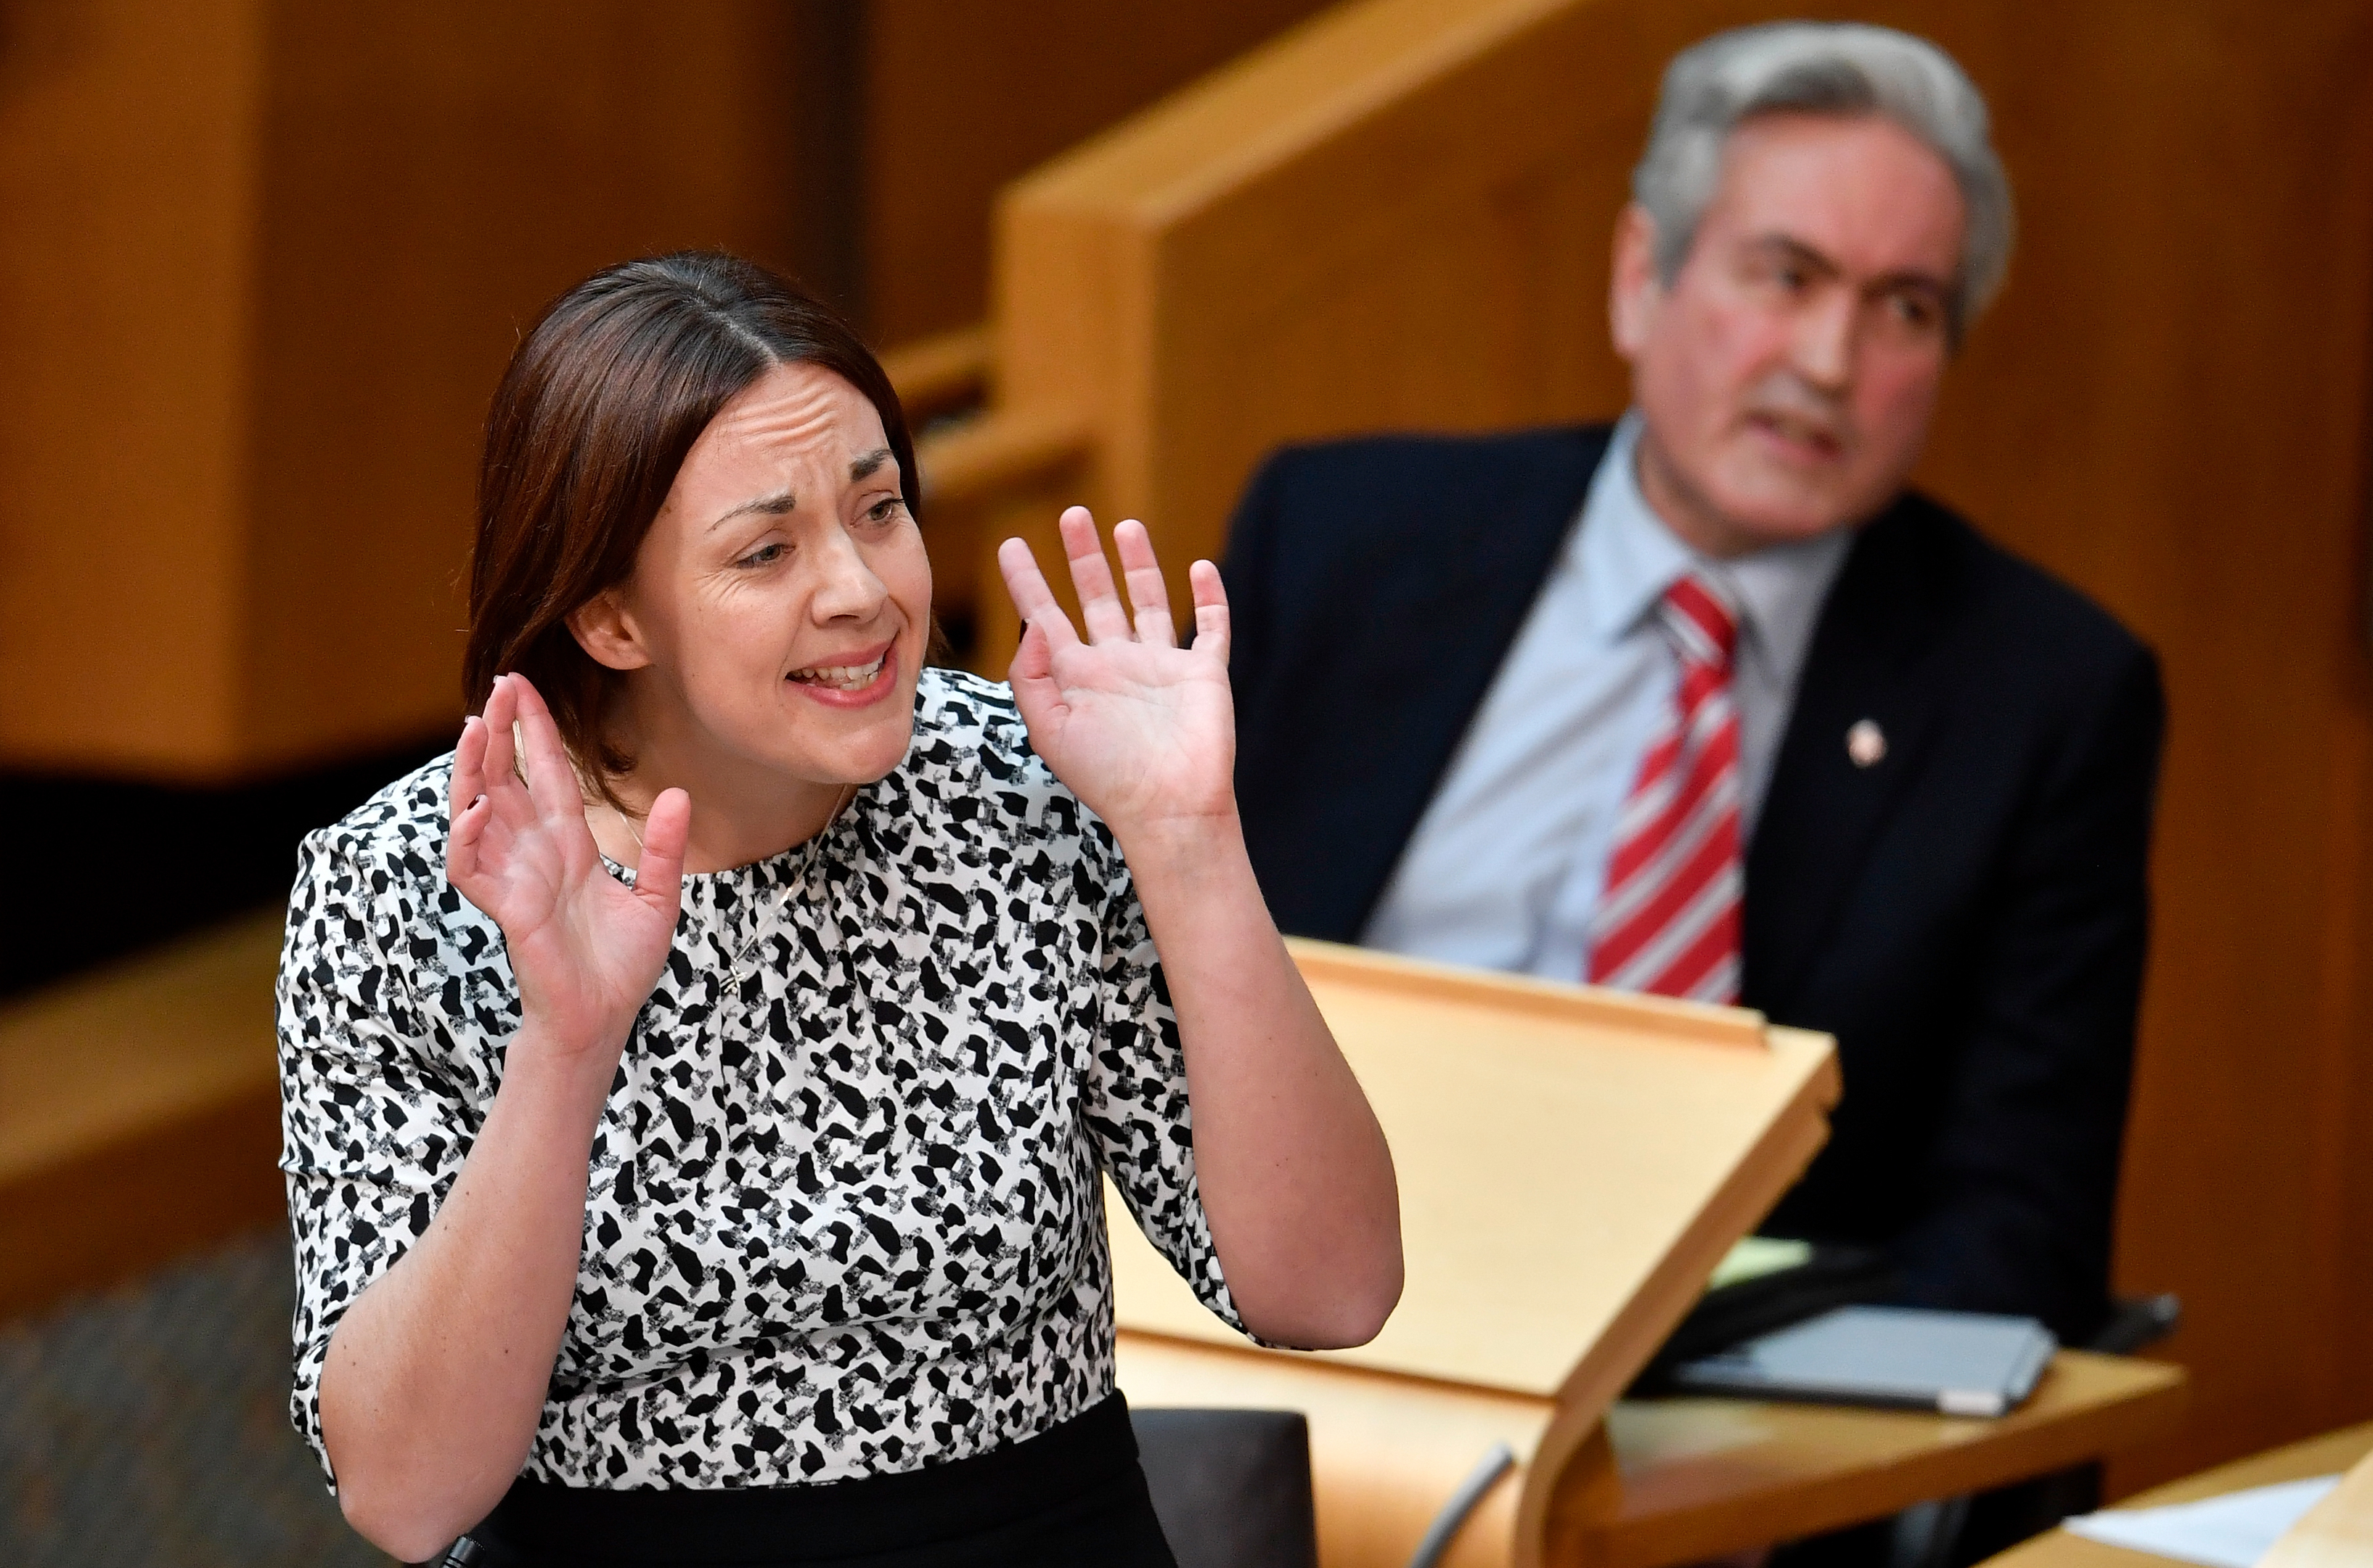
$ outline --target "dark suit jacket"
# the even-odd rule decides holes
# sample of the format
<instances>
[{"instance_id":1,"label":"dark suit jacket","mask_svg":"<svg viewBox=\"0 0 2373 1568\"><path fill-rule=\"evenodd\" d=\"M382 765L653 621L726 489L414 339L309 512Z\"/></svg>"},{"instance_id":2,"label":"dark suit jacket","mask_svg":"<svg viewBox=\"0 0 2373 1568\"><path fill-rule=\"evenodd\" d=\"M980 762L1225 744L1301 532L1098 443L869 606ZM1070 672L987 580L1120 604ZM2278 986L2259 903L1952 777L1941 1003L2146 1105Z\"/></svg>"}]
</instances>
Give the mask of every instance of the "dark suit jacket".
<instances>
[{"instance_id":1,"label":"dark suit jacket","mask_svg":"<svg viewBox=\"0 0 2373 1568\"><path fill-rule=\"evenodd\" d=\"M2145 863L2164 709L2152 653L2081 594L1990 544L1941 505L1909 493L1861 532L1823 608L1746 865L1743 1000L1777 1021L1836 1034L1845 1089L1829 1143L1763 1229L1889 1248L1913 1304L2033 1313L2072 1340L2093 1333L2105 1313L2111 1222L2146 931ZM1266 463L1239 506L1223 569L1232 605L1241 802L1254 866L1284 930L1355 941L1574 521L1609 432L1592 427L1469 439L1381 438L1287 451ZM1882 726L1888 753L1866 769L1849 760L1845 732L1864 717Z\"/></svg>"}]
</instances>

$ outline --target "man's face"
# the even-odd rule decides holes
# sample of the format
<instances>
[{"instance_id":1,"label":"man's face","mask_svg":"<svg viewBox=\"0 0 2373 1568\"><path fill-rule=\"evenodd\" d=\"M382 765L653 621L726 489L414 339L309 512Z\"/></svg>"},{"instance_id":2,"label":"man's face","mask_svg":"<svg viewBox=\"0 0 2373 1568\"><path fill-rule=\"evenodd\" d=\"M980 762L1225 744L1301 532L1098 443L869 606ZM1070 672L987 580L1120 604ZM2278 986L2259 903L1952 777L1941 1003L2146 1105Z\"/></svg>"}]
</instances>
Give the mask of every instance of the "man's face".
<instances>
[{"instance_id":1,"label":"man's face","mask_svg":"<svg viewBox=\"0 0 2373 1568\"><path fill-rule=\"evenodd\" d=\"M1761 115L1739 125L1727 141L1718 183L1686 259L1668 287L1654 275L1653 224L1637 206L1618 224L1611 309L1616 345L1633 369L1635 400L1646 421L1638 466L1645 498L1689 544L1717 557L1809 536L1872 517L1900 491L1920 451L1950 348L1947 310L1966 222L1964 201L1946 164L1890 120L1788 114Z\"/></svg>"}]
</instances>

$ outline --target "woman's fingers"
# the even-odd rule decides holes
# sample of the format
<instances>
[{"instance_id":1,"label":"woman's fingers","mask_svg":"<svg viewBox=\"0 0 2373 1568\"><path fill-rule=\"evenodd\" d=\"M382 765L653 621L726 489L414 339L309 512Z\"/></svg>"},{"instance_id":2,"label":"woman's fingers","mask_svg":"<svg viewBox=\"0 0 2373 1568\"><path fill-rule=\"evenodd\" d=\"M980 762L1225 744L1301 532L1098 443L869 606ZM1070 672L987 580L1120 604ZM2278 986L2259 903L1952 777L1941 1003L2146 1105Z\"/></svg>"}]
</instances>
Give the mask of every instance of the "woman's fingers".
<instances>
[{"instance_id":1,"label":"woman's fingers","mask_svg":"<svg viewBox=\"0 0 2373 1568\"><path fill-rule=\"evenodd\" d=\"M478 793L454 813L450 830L447 855L447 881L466 893L476 884L484 868L481 848L484 834L493 815L485 795Z\"/></svg>"},{"instance_id":2,"label":"woman's fingers","mask_svg":"<svg viewBox=\"0 0 2373 1568\"><path fill-rule=\"evenodd\" d=\"M1164 580L1147 528L1138 520L1124 520L1114 530L1114 543L1121 563L1129 603L1133 610L1135 633L1138 641L1159 647L1175 647L1176 638Z\"/></svg>"},{"instance_id":3,"label":"woman's fingers","mask_svg":"<svg viewBox=\"0 0 2373 1568\"><path fill-rule=\"evenodd\" d=\"M482 784L485 735L484 722L473 715L467 721L456 748L454 766L449 783L449 835L446 859L448 880L458 886L475 880L479 867L479 844L490 814Z\"/></svg>"},{"instance_id":4,"label":"woman's fingers","mask_svg":"<svg viewBox=\"0 0 2373 1568\"><path fill-rule=\"evenodd\" d=\"M492 796L505 790L515 777L514 726L519 709L509 676L497 676L480 718L485 735L485 752L479 789Z\"/></svg>"},{"instance_id":5,"label":"woman's fingers","mask_svg":"<svg viewBox=\"0 0 2373 1568\"><path fill-rule=\"evenodd\" d=\"M462 808L484 793L484 766L486 734L483 720L473 715L467 719L455 749L453 767L449 783L449 823L458 823Z\"/></svg>"},{"instance_id":6,"label":"woman's fingers","mask_svg":"<svg viewBox=\"0 0 2373 1568\"><path fill-rule=\"evenodd\" d=\"M1025 623L1009 668L1008 682L1018 689L1030 683L1047 679L1051 673L1052 656L1046 635L1036 623Z\"/></svg>"},{"instance_id":7,"label":"woman's fingers","mask_svg":"<svg viewBox=\"0 0 2373 1568\"><path fill-rule=\"evenodd\" d=\"M672 912L678 901L688 837L691 807L688 793L678 787L663 790L652 803L646 819L635 885L636 895Z\"/></svg>"},{"instance_id":8,"label":"woman's fingers","mask_svg":"<svg viewBox=\"0 0 2373 1568\"><path fill-rule=\"evenodd\" d=\"M491 813L514 832L525 832L542 819L543 810L531 793L521 758L524 678L512 673L497 678L480 718L486 733L485 759L479 787L487 797Z\"/></svg>"},{"instance_id":9,"label":"woman's fingers","mask_svg":"<svg viewBox=\"0 0 2373 1568\"><path fill-rule=\"evenodd\" d=\"M1058 524L1089 641L1096 643L1136 641L1157 647L1176 647L1176 632L1164 579L1148 530L1137 520L1126 520L1114 530L1114 544L1120 559L1128 599L1124 604L1090 512L1081 506L1066 509ZM1079 643L1081 635L1052 593L1025 542L1011 537L999 547L999 567L1025 628L1037 628L1037 639L1025 636L1016 656L1016 679L1044 676L1063 647ZM1211 574L1208 590L1198 583L1195 594L1198 638L1206 634L1206 601L1218 604L1222 628L1219 635L1224 644L1225 598L1210 563L1199 562L1197 569Z\"/></svg>"},{"instance_id":10,"label":"woman's fingers","mask_svg":"<svg viewBox=\"0 0 2373 1568\"><path fill-rule=\"evenodd\" d=\"M483 839L495 813L483 786L488 728L480 716L468 719L455 750L454 765L449 783L449 831L446 856L447 881L476 904L483 895Z\"/></svg>"},{"instance_id":11,"label":"woman's fingers","mask_svg":"<svg viewBox=\"0 0 2373 1568\"><path fill-rule=\"evenodd\" d=\"M1087 638L1093 643L1132 640L1134 634L1127 608L1123 606L1092 514L1083 507L1067 508L1058 520L1058 528L1081 607Z\"/></svg>"},{"instance_id":12,"label":"woman's fingers","mask_svg":"<svg viewBox=\"0 0 2373 1568\"><path fill-rule=\"evenodd\" d=\"M1229 656L1231 641L1231 619L1223 581L1216 566L1209 560L1197 560L1189 567L1189 581L1194 602L1197 631L1194 651L1200 654L1208 649L1224 668Z\"/></svg>"},{"instance_id":13,"label":"woman's fingers","mask_svg":"<svg viewBox=\"0 0 2373 1568\"><path fill-rule=\"evenodd\" d=\"M583 790L558 734L557 727L541 696L524 676L512 675L507 684L513 688L519 714L519 734L524 744L528 789L542 817L555 823L584 824Z\"/></svg>"},{"instance_id":14,"label":"woman's fingers","mask_svg":"<svg viewBox=\"0 0 2373 1568\"><path fill-rule=\"evenodd\" d=\"M1046 583L1027 544L1019 538L1007 538L999 547L998 559L1009 593L1024 626L1037 627L1051 649L1078 643L1077 632Z\"/></svg>"}]
</instances>

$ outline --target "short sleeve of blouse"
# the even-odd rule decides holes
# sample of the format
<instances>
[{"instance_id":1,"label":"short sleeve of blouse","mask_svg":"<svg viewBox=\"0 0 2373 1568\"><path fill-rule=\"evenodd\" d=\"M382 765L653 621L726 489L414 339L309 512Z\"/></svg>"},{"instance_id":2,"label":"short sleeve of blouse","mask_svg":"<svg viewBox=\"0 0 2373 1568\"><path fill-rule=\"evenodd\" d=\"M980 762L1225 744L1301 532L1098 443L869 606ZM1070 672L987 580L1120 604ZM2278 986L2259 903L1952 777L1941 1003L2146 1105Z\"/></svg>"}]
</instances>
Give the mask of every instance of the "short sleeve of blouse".
<instances>
[{"instance_id":1,"label":"short sleeve of blouse","mask_svg":"<svg viewBox=\"0 0 2373 1568\"><path fill-rule=\"evenodd\" d=\"M1183 1048L1160 963L1132 878L1107 830L1098 824L1093 829L1112 867L1105 921L1100 979L1104 1036L1097 1049L1086 1111L1105 1169L1143 1232L1212 1313L1241 1332L1244 1328L1228 1289L1199 1195L1195 1170L1191 1116Z\"/></svg>"},{"instance_id":2,"label":"short sleeve of blouse","mask_svg":"<svg viewBox=\"0 0 2373 1568\"><path fill-rule=\"evenodd\" d=\"M275 995L284 1148L296 1268L294 1423L335 1486L321 1433L319 1392L329 1340L349 1305L423 1235L461 1165L477 1115L438 1059L450 1044L431 1039L426 1017L414 1001L423 932L434 930L434 910L418 907L442 887L441 879L402 876L340 829L327 829L305 840L291 903Z\"/></svg>"}]
</instances>

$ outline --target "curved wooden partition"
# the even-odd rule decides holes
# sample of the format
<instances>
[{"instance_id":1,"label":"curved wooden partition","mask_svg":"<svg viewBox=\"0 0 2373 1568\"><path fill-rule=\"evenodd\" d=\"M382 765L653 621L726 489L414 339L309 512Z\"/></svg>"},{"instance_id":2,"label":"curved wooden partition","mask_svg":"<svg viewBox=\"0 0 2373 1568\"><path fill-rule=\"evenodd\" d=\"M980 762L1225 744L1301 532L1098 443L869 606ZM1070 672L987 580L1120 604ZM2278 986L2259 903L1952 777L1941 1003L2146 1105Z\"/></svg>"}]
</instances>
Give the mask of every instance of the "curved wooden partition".
<instances>
[{"instance_id":1,"label":"curved wooden partition","mask_svg":"<svg viewBox=\"0 0 2373 1568\"><path fill-rule=\"evenodd\" d=\"M1193 555L1218 556L1230 504L1257 458L1284 440L1380 427L1479 428L1551 420L1620 407L1623 384L1603 342L1603 253L1672 26L1640 27L1637 6L1564 0L1371 0L1331 11L1010 188L999 211L995 288L999 409L1066 412L1093 434L1082 489L1101 511L1146 519L1179 583ZM984 655L999 662L999 621L984 608ZM1714 26L1725 7L1680 6Z\"/></svg>"}]
</instances>

